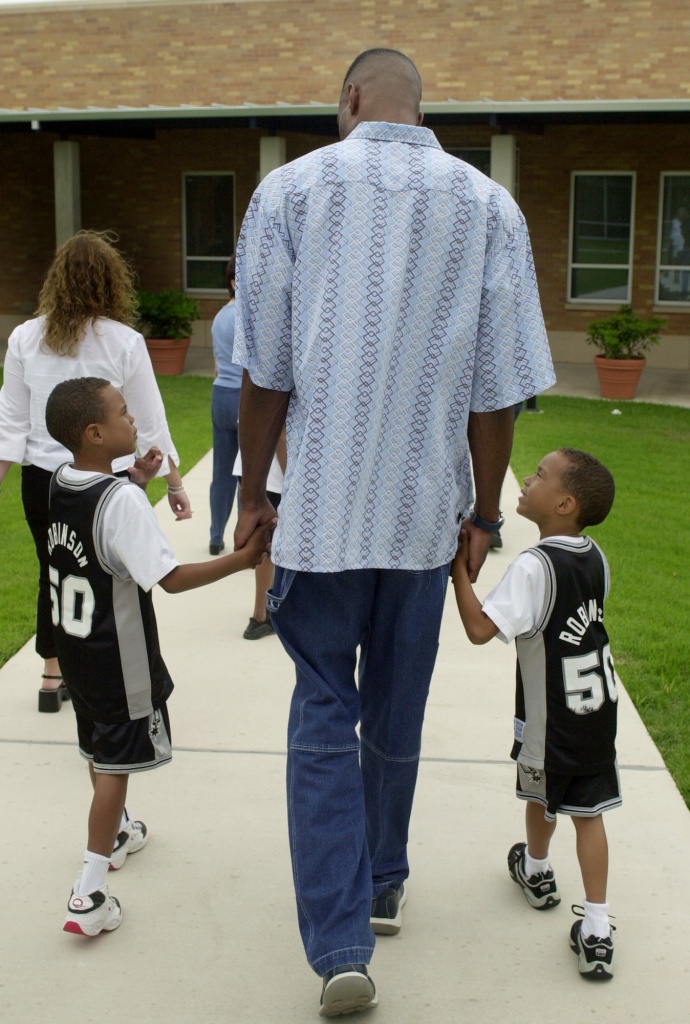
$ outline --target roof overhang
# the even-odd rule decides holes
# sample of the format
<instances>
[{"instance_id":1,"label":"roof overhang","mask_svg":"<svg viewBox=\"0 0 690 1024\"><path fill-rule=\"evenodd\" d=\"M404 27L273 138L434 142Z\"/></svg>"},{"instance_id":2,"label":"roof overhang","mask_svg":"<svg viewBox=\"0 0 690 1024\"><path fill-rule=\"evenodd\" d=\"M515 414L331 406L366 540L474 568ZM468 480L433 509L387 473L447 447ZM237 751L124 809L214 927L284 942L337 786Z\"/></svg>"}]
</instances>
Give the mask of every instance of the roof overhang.
<instances>
[{"instance_id":1,"label":"roof overhang","mask_svg":"<svg viewBox=\"0 0 690 1024\"><path fill-rule=\"evenodd\" d=\"M240 105L228 105L217 103L206 105L183 104L179 106L150 105L143 107L120 105L112 107L103 106L9 109L0 107L0 123L29 123L33 126L51 122L125 120L177 120L192 119L275 118L336 116L338 105L315 102L293 105L281 102L267 105L246 102ZM535 101L524 99L513 101L482 100L465 102L452 99L421 103L424 114L467 117L558 115L653 115L690 112L690 97L682 99L567 100L561 99Z\"/></svg>"}]
</instances>

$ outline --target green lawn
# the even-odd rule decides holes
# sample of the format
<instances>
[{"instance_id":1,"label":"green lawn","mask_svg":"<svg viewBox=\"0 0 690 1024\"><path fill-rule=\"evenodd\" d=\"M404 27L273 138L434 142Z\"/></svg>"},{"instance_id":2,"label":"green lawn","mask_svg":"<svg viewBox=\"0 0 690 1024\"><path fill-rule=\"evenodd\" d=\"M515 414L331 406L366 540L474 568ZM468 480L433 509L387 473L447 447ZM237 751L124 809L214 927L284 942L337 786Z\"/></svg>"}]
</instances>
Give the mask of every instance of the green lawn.
<instances>
[{"instance_id":1,"label":"green lawn","mask_svg":"<svg viewBox=\"0 0 690 1024\"><path fill-rule=\"evenodd\" d=\"M517 422L512 465L519 478L533 471L543 454L560 446L576 446L592 452L611 469L617 484L617 497L608 520L590 532L606 551L612 570L612 591L607 606L607 624L618 671L689 806L690 802L690 664L686 631L690 616L690 586L688 582L686 539L688 535L685 500L690 478L690 410L645 404L619 402L622 415L612 415L613 403L581 399L543 397L537 402L545 415L522 414ZM0 575L0 665L33 634L36 585L33 544L21 510L19 469L14 467L6 479L0 499L1 538L3 571ZM188 471L211 446L210 401L211 379L185 376L158 378L172 433L180 453L182 473ZM148 490L153 502L164 494L165 483L155 481Z\"/></svg>"},{"instance_id":2,"label":"green lawn","mask_svg":"<svg viewBox=\"0 0 690 1024\"><path fill-rule=\"evenodd\" d=\"M612 511L606 522L588 532L602 545L611 566L612 588L606 611L606 621L617 669L685 799L690 807L690 659L686 628L690 619L690 587L687 569L687 496L690 477L690 410L639 403L618 403L621 415L611 414L615 403L582 399L546 397L537 400L545 415L522 414L517 421L512 466L519 479L533 471L543 454L560 446L578 447L591 452L609 466L618 490Z\"/></svg>"}]
</instances>

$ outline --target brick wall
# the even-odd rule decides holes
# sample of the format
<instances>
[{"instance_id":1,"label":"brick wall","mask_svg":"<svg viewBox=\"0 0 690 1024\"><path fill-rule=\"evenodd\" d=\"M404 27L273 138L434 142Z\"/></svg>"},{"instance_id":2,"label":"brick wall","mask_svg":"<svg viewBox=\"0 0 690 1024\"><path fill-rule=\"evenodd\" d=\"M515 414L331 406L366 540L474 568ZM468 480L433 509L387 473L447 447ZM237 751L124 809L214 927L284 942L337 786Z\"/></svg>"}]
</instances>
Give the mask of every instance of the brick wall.
<instances>
[{"instance_id":1,"label":"brick wall","mask_svg":"<svg viewBox=\"0 0 690 1024\"><path fill-rule=\"evenodd\" d=\"M564 332L584 337L585 325L602 310L569 308L566 301L570 188L572 170L623 170L637 173L634 235L633 304L638 313L650 315L653 305L660 171L690 170L690 125L548 125L542 133L516 131L520 165L520 202L530 230L545 316L549 333ZM176 128L159 131L155 140L108 139L73 136L80 143L83 226L115 231L137 270L142 285L154 289L182 285L182 172L200 170L231 170L235 172L237 232L257 179L260 132L225 127L200 131ZM4 243L0 258L0 313L27 316L33 311L43 275L53 253L54 219L52 200L52 143L54 134L4 135L0 149L0 179L11 201L0 205L0 229ZM492 130L487 126L437 128L438 139L447 147L490 146ZM290 134L286 158L292 159L332 139ZM690 336L690 313L670 313L668 333ZM213 318L221 300L202 301L203 318Z\"/></svg>"},{"instance_id":2,"label":"brick wall","mask_svg":"<svg viewBox=\"0 0 690 1024\"><path fill-rule=\"evenodd\" d=\"M528 99L662 98L690 96L690 6L682 0L662 4L649 0L587 0L570 4L557 0L379 0L248 0L214 3L193 2L99 7L93 3L67 8L34 7L17 13L5 7L0 13L0 107L14 108L129 104L133 106L223 103L335 102L346 66L358 52L372 46L390 46L406 51L420 66L427 100Z\"/></svg>"}]
</instances>

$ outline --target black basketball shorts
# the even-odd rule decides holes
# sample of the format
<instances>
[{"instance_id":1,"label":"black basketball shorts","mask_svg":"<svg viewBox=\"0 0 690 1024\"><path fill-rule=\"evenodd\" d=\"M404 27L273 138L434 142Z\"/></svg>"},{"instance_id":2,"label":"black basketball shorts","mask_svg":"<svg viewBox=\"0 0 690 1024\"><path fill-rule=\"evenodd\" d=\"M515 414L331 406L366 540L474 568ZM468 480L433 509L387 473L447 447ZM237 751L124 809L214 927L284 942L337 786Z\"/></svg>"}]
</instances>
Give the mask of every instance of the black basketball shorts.
<instances>
[{"instance_id":1,"label":"black basketball shorts","mask_svg":"<svg viewBox=\"0 0 690 1024\"><path fill-rule=\"evenodd\" d=\"M172 757L170 725L166 702L147 717L123 723L113 724L98 723L81 715L76 714L80 755L92 762L95 772L113 774L126 774L153 769L169 762Z\"/></svg>"},{"instance_id":2,"label":"black basketball shorts","mask_svg":"<svg viewBox=\"0 0 690 1024\"><path fill-rule=\"evenodd\" d=\"M544 816L547 821L553 821L558 813L572 816L595 817L605 811L621 805L622 801L618 768L615 762L602 772L590 775L564 775L530 767L518 761L517 768L516 794L520 799L544 804Z\"/></svg>"}]
</instances>

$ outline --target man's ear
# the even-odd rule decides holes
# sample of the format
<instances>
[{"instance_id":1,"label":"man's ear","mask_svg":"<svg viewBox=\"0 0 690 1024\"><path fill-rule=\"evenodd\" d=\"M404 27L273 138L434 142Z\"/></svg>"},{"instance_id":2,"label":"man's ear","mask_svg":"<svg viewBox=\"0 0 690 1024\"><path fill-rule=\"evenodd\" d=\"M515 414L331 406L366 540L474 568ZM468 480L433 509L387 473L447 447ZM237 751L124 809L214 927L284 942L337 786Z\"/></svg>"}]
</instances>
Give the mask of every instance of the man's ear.
<instances>
[{"instance_id":1,"label":"man's ear","mask_svg":"<svg viewBox=\"0 0 690 1024\"><path fill-rule=\"evenodd\" d=\"M97 423L92 423L85 428L84 435L84 439L87 443L100 446L103 442L103 437L101 431L101 425Z\"/></svg>"},{"instance_id":2,"label":"man's ear","mask_svg":"<svg viewBox=\"0 0 690 1024\"><path fill-rule=\"evenodd\" d=\"M348 107L351 115L356 116L358 112L361 98L359 87L350 82L347 87L348 101Z\"/></svg>"},{"instance_id":3,"label":"man's ear","mask_svg":"<svg viewBox=\"0 0 690 1024\"><path fill-rule=\"evenodd\" d=\"M424 112L420 111L417 117L416 126L422 126L424 117Z\"/></svg>"}]
</instances>

